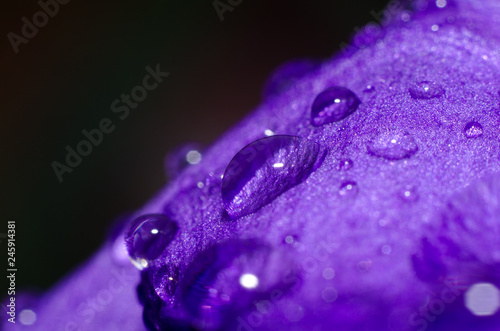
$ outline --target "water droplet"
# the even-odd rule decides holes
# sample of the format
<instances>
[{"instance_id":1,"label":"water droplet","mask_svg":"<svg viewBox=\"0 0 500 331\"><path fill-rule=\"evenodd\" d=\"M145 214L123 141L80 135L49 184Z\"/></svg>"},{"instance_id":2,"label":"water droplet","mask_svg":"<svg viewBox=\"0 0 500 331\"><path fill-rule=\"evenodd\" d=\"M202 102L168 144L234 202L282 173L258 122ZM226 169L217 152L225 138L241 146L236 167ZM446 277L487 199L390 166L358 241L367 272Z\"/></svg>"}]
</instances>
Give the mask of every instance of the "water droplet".
<instances>
[{"instance_id":1,"label":"water droplet","mask_svg":"<svg viewBox=\"0 0 500 331\"><path fill-rule=\"evenodd\" d=\"M270 248L252 240L232 240L211 247L197 256L186 272L183 282L182 299L188 311L194 319L194 323L206 330L217 330L223 325L229 325L234 319L252 306L252 302L268 292L281 282L281 273L271 266L278 262L276 254L272 256Z\"/></svg>"},{"instance_id":2,"label":"water droplet","mask_svg":"<svg viewBox=\"0 0 500 331\"><path fill-rule=\"evenodd\" d=\"M273 200L284 192L305 180L321 163L320 150L319 145L307 139L294 136L276 135L258 140L246 146L235 155L226 168L222 181L221 190L224 206L229 216L234 219L253 213Z\"/></svg>"},{"instance_id":3,"label":"water droplet","mask_svg":"<svg viewBox=\"0 0 500 331\"><path fill-rule=\"evenodd\" d=\"M287 90L297 83L300 79L313 72L319 68L319 62L308 59L296 59L285 63L278 67L270 76L265 85L263 93L264 98L266 98L279 95Z\"/></svg>"},{"instance_id":4,"label":"water droplet","mask_svg":"<svg viewBox=\"0 0 500 331\"><path fill-rule=\"evenodd\" d=\"M340 171L346 171L352 168L354 164L354 162L350 159L343 159L338 163L337 168Z\"/></svg>"},{"instance_id":5,"label":"water droplet","mask_svg":"<svg viewBox=\"0 0 500 331\"><path fill-rule=\"evenodd\" d=\"M156 293L162 300L167 301L171 299L177 287L179 279L179 268L176 266L170 264L166 264L161 267L154 273L153 278L153 285Z\"/></svg>"},{"instance_id":6,"label":"water droplet","mask_svg":"<svg viewBox=\"0 0 500 331\"><path fill-rule=\"evenodd\" d=\"M165 159L165 167L168 177L174 178L180 174L184 169L190 165L194 165L200 163L202 158L201 150L201 146L197 144L193 143L189 143L179 147L168 153Z\"/></svg>"},{"instance_id":7,"label":"water droplet","mask_svg":"<svg viewBox=\"0 0 500 331\"><path fill-rule=\"evenodd\" d=\"M323 278L327 280L333 279L335 277L335 273L334 269L328 267L324 269L322 273Z\"/></svg>"},{"instance_id":8,"label":"water droplet","mask_svg":"<svg viewBox=\"0 0 500 331\"><path fill-rule=\"evenodd\" d=\"M35 312L33 310L29 309L23 309L19 314L20 323L24 325L32 325L36 322L37 318L37 316Z\"/></svg>"},{"instance_id":9,"label":"water droplet","mask_svg":"<svg viewBox=\"0 0 500 331\"><path fill-rule=\"evenodd\" d=\"M477 122L473 121L471 121L466 124L464 128L464 135L468 138L475 138L479 137L483 135L483 128L481 124Z\"/></svg>"},{"instance_id":10,"label":"water droplet","mask_svg":"<svg viewBox=\"0 0 500 331\"><path fill-rule=\"evenodd\" d=\"M439 26L437 25L432 25L431 28L431 30L435 32L439 30Z\"/></svg>"},{"instance_id":11,"label":"water droplet","mask_svg":"<svg viewBox=\"0 0 500 331\"><path fill-rule=\"evenodd\" d=\"M409 92L412 98L417 99L428 99L435 98L439 97L444 94L444 90L441 85L433 82L427 81L422 81L409 86Z\"/></svg>"},{"instance_id":12,"label":"water droplet","mask_svg":"<svg viewBox=\"0 0 500 331\"><path fill-rule=\"evenodd\" d=\"M373 155L384 158L388 160L399 160L413 156L418 151L418 147L413 137L407 133L396 131L382 132L374 138L367 146L368 152Z\"/></svg>"},{"instance_id":13,"label":"water droplet","mask_svg":"<svg viewBox=\"0 0 500 331\"><path fill-rule=\"evenodd\" d=\"M392 252L392 249L390 245L385 244L385 245L382 246L381 250L383 254L388 255Z\"/></svg>"},{"instance_id":14,"label":"water droplet","mask_svg":"<svg viewBox=\"0 0 500 331\"><path fill-rule=\"evenodd\" d=\"M367 85L363 91L363 92L368 93L374 92L375 90L375 86L371 85Z\"/></svg>"},{"instance_id":15,"label":"water droplet","mask_svg":"<svg viewBox=\"0 0 500 331\"><path fill-rule=\"evenodd\" d=\"M443 8L447 6L447 1L445 0L437 0L436 2L436 6L439 8Z\"/></svg>"},{"instance_id":16,"label":"water droplet","mask_svg":"<svg viewBox=\"0 0 500 331\"><path fill-rule=\"evenodd\" d=\"M400 198L405 201L410 202L414 202L418 200L419 199L419 195L416 187L411 185L408 185L402 189L400 193Z\"/></svg>"},{"instance_id":17,"label":"water droplet","mask_svg":"<svg viewBox=\"0 0 500 331\"><path fill-rule=\"evenodd\" d=\"M358 263L357 265L357 269L362 272L366 272L370 270L372 267L372 260L368 259L367 260L363 260Z\"/></svg>"},{"instance_id":18,"label":"water droplet","mask_svg":"<svg viewBox=\"0 0 500 331\"><path fill-rule=\"evenodd\" d=\"M126 243L129 254L132 260L137 267L141 269L147 266L147 262L155 259L162 253L165 248L173 239L178 230L178 227L176 223L165 216L160 214L149 214L138 217L132 224L126 237Z\"/></svg>"},{"instance_id":19,"label":"water droplet","mask_svg":"<svg viewBox=\"0 0 500 331\"><path fill-rule=\"evenodd\" d=\"M348 198L354 198L358 193L359 189L357 183L353 181L347 181L342 183L339 189L339 194L341 197Z\"/></svg>"},{"instance_id":20,"label":"water droplet","mask_svg":"<svg viewBox=\"0 0 500 331\"><path fill-rule=\"evenodd\" d=\"M328 89L318 94L313 103L311 113L311 121L312 125L317 127L326 124L339 121L345 118L354 112L358 108L360 101L354 92L346 88L336 86Z\"/></svg>"},{"instance_id":21,"label":"water droplet","mask_svg":"<svg viewBox=\"0 0 500 331\"><path fill-rule=\"evenodd\" d=\"M495 285L488 283L476 283L469 288L465 294L465 304L471 313L477 316L492 316L499 310L500 306L500 291Z\"/></svg>"},{"instance_id":22,"label":"water droplet","mask_svg":"<svg viewBox=\"0 0 500 331\"><path fill-rule=\"evenodd\" d=\"M326 287L322 292L322 297L325 302L330 302L328 303L335 301L338 297L338 293L336 289L332 287Z\"/></svg>"}]
</instances>

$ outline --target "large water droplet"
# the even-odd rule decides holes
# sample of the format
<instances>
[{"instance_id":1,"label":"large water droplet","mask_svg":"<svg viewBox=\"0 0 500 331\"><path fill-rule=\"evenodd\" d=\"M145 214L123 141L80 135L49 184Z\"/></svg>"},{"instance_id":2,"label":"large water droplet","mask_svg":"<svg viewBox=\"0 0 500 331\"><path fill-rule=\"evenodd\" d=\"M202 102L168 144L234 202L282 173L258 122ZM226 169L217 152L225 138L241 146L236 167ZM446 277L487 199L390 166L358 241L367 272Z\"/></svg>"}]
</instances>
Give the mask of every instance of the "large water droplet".
<instances>
[{"instance_id":1,"label":"large water droplet","mask_svg":"<svg viewBox=\"0 0 500 331\"><path fill-rule=\"evenodd\" d=\"M156 259L161 254L165 248L173 239L178 230L178 227L176 223L163 215L159 214L149 214L138 217L132 224L126 237L126 243L129 254L132 260L137 267L141 269L147 266L149 261Z\"/></svg>"},{"instance_id":2,"label":"large water droplet","mask_svg":"<svg viewBox=\"0 0 500 331\"><path fill-rule=\"evenodd\" d=\"M418 151L418 147L413 137L408 133L397 131L390 131L386 132L383 132L378 135L368 144L367 149L370 154L390 160L398 160L411 157Z\"/></svg>"},{"instance_id":3,"label":"large water droplet","mask_svg":"<svg viewBox=\"0 0 500 331\"><path fill-rule=\"evenodd\" d=\"M481 124L477 122L473 121L471 121L466 124L464 128L464 135L468 138L475 138L479 137L483 135L483 128Z\"/></svg>"},{"instance_id":4,"label":"large water droplet","mask_svg":"<svg viewBox=\"0 0 500 331\"><path fill-rule=\"evenodd\" d=\"M299 81L303 77L319 68L319 62L308 59L297 59L285 63L278 67L271 75L267 81L264 88L263 94L265 98L279 95L287 90Z\"/></svg>"},{"instance_id":5,"label":"large water droplet","mask_svg":"<svg viewBox=\"0 0 500 331\"><path fill-rule=\"evenodd\" d=\"M252 309L252 302L258 298L266 295L280 283L282 273L277 271L278 255L272 255L270 248L252 240L244 240L238 241L233 240L213 246L200 254L187 269L183 283L182 299L188 311L193 318L194 325L200 329L207 330L218 330L223 324L228 330L238 315L242 314L248 309Z\"/></svg>"},{"instance_id":6,"label":"large water droplet","mask_svg":"<svg viewBox=\"0 0 500 331\"><path fill-rule=\"evenodd\" d=\"M313 103L311 111L311 122L313 126L318 126L342 120L354 112L358 108L360 101L354 92L344 87L334 86L318 94Z\"/></svg>"},{"instance_id":7,"label":"large water droplet","mask_svg":"<svg viewBox=\"0 0 500 331\"><path fill-rule=\"evenodd\" d=\"M253 213L289 189L305 180L321 163L320 150L319 145L307 139L294 136L282 135L277 135L258 140L246 146L235 155L226 168L222 181L221 190L224 206L229 216L234 219Z\"/></svg>"},{"instance_id":8,"label":"large water droplet","mask_svg":"<svg viewBox=\"0 0 500 331\"><path fill-rule=\"evenodd\" d=\"M412 98L417 99L428 99L435 98L439 97L445 93L444 88L439 84L433 82L427 81L422 81L414 84L409 87L409 92Z\"/></svg>"},{"instance_id":9,"label":"large water droplet","mask_svg":"<svg viewBox=\"0 0 500 331\"><path fill-rule=\"evenodd\" d=\"M358 185L356 182L352 181L347 181L342 183L339 189L339 195L342 197L347 198L351 198L356 197L359 191Z\"/></svg>"}]
</instances>

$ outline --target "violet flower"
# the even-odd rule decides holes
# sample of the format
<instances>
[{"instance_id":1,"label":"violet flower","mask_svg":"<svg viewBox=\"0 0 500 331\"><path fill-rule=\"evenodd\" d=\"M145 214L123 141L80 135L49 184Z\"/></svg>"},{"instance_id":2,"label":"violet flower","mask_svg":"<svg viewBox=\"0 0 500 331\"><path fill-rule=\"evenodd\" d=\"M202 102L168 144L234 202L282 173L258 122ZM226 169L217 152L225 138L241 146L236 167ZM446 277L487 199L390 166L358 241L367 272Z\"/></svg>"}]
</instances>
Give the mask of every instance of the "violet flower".
<instances>
[{"instance_id":1,"label":"violet flower","mask_svg":"<svg viewBox=\"0 0 500 331\"><path fill-rule=\"evenodd\" d=\"M302 62L287 65L266 87L266 97L261 106L202 154L202 161L183 170L177 178L125 223L94 257L41 298L19 297L17 312L33 310L38 318L32 326L3 322L4 330L287 330L500 330L500 54L500 6L497 1L437 0L400 4L388 26L362 30L355 38L350 51L318 65ZM128 253L139 269L130 264Z\"/></svg>"}]
</instances>

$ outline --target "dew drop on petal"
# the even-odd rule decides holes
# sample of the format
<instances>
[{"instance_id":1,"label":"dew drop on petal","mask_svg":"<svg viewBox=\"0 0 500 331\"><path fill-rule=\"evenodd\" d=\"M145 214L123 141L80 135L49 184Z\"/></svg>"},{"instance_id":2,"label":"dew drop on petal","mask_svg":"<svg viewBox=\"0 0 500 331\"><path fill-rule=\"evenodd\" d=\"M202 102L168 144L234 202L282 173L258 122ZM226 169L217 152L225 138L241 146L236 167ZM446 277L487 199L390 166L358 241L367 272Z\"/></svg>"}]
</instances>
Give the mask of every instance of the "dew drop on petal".
<instances>
[{"instance_id":1,"label":"dew drop on petal","mask_svg":"<svg viewBox=\"0 0 500 331\"><path fill-rule=\"evenodd\" d=\"M342 183L340 187L338 192L341 197L346 198L354 198L358 193L359 189L357 183L353 181L347 181Z\"/></svg>"},{"instance_id":2,"label":"dew drop on petal","mask_svg":"<svg viewBox=\"0 0 500 331\"><path fill-rule=\"evenodd\" d=\"M177 287L179 280L179 268L170 264L166 264L156 270L153 276L153 286L157 295L164 301L171 299Z\"/></svg>"},{"instance_id":3,"label":"dew drop on petal","mask_svg":"<svg viewBox=\"0 0 500 331\"><path fill-rule=\"evenodd\" d=\"M419 199L419 195L416 187L411 185L407 185L401 190L399 194L401 199L404 201L409 202L414 202L418 200Z\"/></svg>"},{"instance_id":4,"label":"dew drop on petal","mask_svg":"<svg viewBox=\"0 0 500 331\"><path fill-rule=\"evenodd\" d=\"M289 189L297 185L303 181L318 167L322 160L319 145L307 139L294 136L282 135L276 135L260 139L246 146L235 155L226 168L222 181L221 188L222 198L226 211L233 220L254 212L261 208Z\"/></svg>"},{"instance_id":5,"label":"dew drop on petal","mask_svg":"<svg viewBox=\"0 0 500 331\"><path fill-rule=\"evenodd\" d=\"M332 287L326 287L322 292L322 297L324 301L329 303L332 302L336 300L338 296L338 293L336 289Z\"/></svg>"},{"instance_id":6,"label":"dew drop on petal","mask_svg":"<svg viewBox=\"0 0 500 331\"><path fill-rule=\"evenodd\" d=\"M428 99L435 98L439 97L445 93L444 88L439 84L433 82L427 81L422 81L411 85L409 88L409 92L412 98L417 99Z\"/></svg>"},{"instance_id":7,"label":"dew drop on petal","mask_svg":"<svg viewBox=\"0 0 500 331\"><path fill-rule=\"evenodd\" d=\"M465 305L469 311L473 314L477 316L492 316L499 310L500 306L500 291L495 285L488 283L478 283L473 285L469 288L465 294Z\"/></svg>"},{"instance_id":8,"label":"dew drop on petal","mask_svg":"<svg viewBox=\"0 0 500 331\"><path fill-rule=\"evenodd\" d=\"M464 128L464 134L466 138L475 138L479 137L483 135L483 128L481 124L477 122L473 121L471 121L466 124Z\"/></svg>"},{"instance_id":9,"label":"dew drop on petal","mask_svg":"<svg viewBox=\"0 0 500 331\"><path fill-rule=\"evenodd\" d=\"M141 269L147 266L147 262L156 259L162 253L165 248L173 239L178 230L178 227L176 223L165 216L160 214L149 214L138 217L132 224L126 236L126 244L129 255L136 266Z\"/></svg>"},{"instance_id":10,"label":"dew drop on petal","mask_svg":"<svg viewBox=\"0 0 500 331\"><path fill-rule=\"evenodd\" d=\"M354 112L358 108L360 101L354 92L344 87L334 86L318 94L313 103L311 111L311 121L312 125L318 127L330 123L339 121L345 118Z\"/></svg>"},{"instance_id":11,"label":"dew drop on petal","mask_svg":"<svg viewBox=\"0 0 500 331\"><path fill-rule=\"evenodd\" d=\"M350 159L344 159L340 160L337 166L337 169L340 171L346 171L352 168L354 164L354 162Z\"/></svg>"},{"instance_id":12,"label":"dew drop on petal","mask_svg":"<svg viewBox=\"0 0 500 331\"><path fill-rule=\"evenodd\" d=\"M35 312L33 310L29 309L23 309L19 314L19 319L21 324L26 325L32 325L36 322L37 318L37 316Z\"/></svg>"},{"instance_id":13,"label":"dew drop on petal","mask_svg":"<svg viewBox=\"0 0 500 331\"><path fill-rule=\"evenodd\" d=\"M414 139L410 134L398 131L389 131L378 134L368 145L367 149L370 154L376 156L384 158L388 160L399 160L413 156L418 151L418 147Z\"/></svg>"}]
</instances>

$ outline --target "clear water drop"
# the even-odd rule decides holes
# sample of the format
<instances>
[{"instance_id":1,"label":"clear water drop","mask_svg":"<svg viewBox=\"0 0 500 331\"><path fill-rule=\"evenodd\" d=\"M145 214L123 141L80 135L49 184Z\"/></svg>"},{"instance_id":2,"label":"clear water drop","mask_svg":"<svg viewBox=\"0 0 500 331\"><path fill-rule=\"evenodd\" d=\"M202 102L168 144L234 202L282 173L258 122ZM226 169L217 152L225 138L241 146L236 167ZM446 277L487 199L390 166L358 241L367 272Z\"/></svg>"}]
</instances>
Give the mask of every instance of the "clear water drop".
<instances>
[{"instance_id":1,"label":"clear water drop","mask_svg":"<svg viewBox=\"0 0 500 331\"><path fill-rule=\"evenodd\" d=\"M359 190L358 185L356 182L352 181L347 181L342 183L340 187L338 192L341 197L346 198L353 198L358 195Z\"/></svg>"},{"instance_id":2,"label":"clear water drop","mask_svg":"<svg viewBox=\"0 0 500 331\"><path fill-rule=\"evenodd\" d=\"M399 194L401 199L404 201L410 202L414 202L418 200L420 196L419 197L418 191L416 187L412 185L407 185L401 190Z\"/></svg>"},{"instance_id":3,"label":"clear water drop","mask_svg":"<svg viewBox=\"0 0 500 331\"><path fill-rule=\"evenodd\" d=\"M345 118L357 110L358 107L361 102L354 92L344 87L334 86L318 94L313 103L311 111L311 121L312 125L318 127L330 123L339 121Z\"/></svg>"},{"instance_id":4,"label":"clear water drop","mask_svg":"<svg viewBox=\"0 0 500 331\"><path fill-rule=\"evenodd\" d=\"M346 171L352 168L354 164L354 162L350 159L343 159L338 163L337 168L340 171Z\"/></svg>"},{"instance_id":5,"label":"clear water drop","mask_svg":"<svg viewBox=\"0 0 500 331\"><path fill-rule=\"evenodd\" d=\"M483 128L481 124L475 121L471 121L466 124L464 128L464 134L466 138L477 138L483 135Z\"/></svg>"},{"instance_id":6,"label":"clear water drop","mask_svg":"<svg viewBox=\"0 0 500 331\"><path fill-rule=\"evenodd\" d=\"M412 136L408 133L397 131L387 131L379 134L367 145L368 152L372 155L384 158L388 160L399 160L413 156L418 150L418 146Z\"/></svg>"},{"instance_id":7,"label":"clear water drop","mask_svg":"<svg viewBox=\"0 0 500 331\"><path fill-rule=\"evenodd\" d=\"M153 278L153 286L157 295L164 301L171 300L177 287L179 280L179 268L176 266L170 264L166 264L161 267L154 273Z\"/></svg>"},{"instance_id":8,"label":"clear water drop","mask_svg":"<svg viewBox=\"0 0 500 331\"><path fill-rule=\"evenodd\" d=\"M173 239L178 231L178 227L176 223L162 214L147 214L139 217L132 223L125 240L126 242L128 252L130 257L136 266L141 269L147 266L149 261L153 260L160 256L164 249Z\"/></svg>"},{"instance_id":9,"label":"clear water drop","mask_svg":"<svg viewBox=\"0 0 500 331\"><path fill-rule=\"evenodd\" d=\"M222 181L221 188L223 203L228 214L233 220L254 212L261 208L289 189L304 181L320 164L322 160L319 145L307 139L294 136L282 135L276 135L258 140L246 146L235 155L226 168Z\"/></svg>"},{"instance_id":10,"label":"clear water drop","mask_svg":"<svg viewBox=\"0 0 500 331\"><path fill-rule=\"evenodd\" d=\"M176 148L167 155L164 163L167 174L170 178L174 178L178 176L186 167L200 163L202 159L202 154L201 152L202 148L199 144L193 143L188 143Z\"/></svg>"},{"instance_id":11,"label":"clear water drop","mask_svg":"<svg viewBox=\"0 0 500 331\"><path fill-rule=\"evenodd\" d=\"M195 325L204 330L219 330L223 324L228 329L237 317L249 309L254 309L252 302L263 296L268 295L270 290L280 283L281 273L275 267L278 262L276 255L272 256L270 248L253 240L231 240L212 246L197 256L188 268L184 278L181 296L184 304L193 319Z\"/></svg>"},{"instance_id":12,"label":"clear water drop","mask_svg":"<svg viewBox=\"0 0 500 331\"><path fill-rule=\"evenodd\" d=\"M437 98L444 94L445 90L441 85L433 82L427 81L421 81L411 85L409 88L409 92L412 98L417 99L426 99Z\"/></svg>"}]
</instances>

